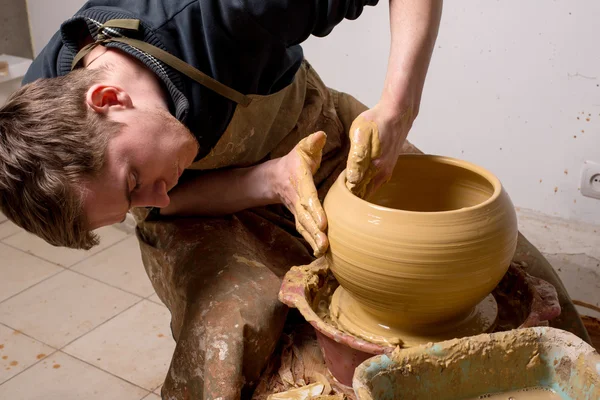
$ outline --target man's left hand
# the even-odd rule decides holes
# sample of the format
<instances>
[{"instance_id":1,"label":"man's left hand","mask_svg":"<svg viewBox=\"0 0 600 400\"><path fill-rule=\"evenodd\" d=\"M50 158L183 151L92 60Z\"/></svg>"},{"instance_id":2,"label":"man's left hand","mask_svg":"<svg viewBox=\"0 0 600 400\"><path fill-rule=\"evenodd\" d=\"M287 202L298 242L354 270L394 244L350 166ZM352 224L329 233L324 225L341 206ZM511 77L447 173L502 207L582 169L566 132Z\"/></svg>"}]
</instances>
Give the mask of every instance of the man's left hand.
<instances>
[{"instance_id":1,"label":"man's left hand","mask_svg":"<svg viewBox=\"0 0 600 400\"><path fill-rule=\"evenodd\" d=\"M349 132L351 144L350 154L347 162L346 177L346 184L349 190L359 197L364 198L371 194L390 179L395 166L409 131L416 116L416 110L411 107L405 107L401 113L380 103L373 108L362 113L354 121Z\"/></svg>"}]
</instances>

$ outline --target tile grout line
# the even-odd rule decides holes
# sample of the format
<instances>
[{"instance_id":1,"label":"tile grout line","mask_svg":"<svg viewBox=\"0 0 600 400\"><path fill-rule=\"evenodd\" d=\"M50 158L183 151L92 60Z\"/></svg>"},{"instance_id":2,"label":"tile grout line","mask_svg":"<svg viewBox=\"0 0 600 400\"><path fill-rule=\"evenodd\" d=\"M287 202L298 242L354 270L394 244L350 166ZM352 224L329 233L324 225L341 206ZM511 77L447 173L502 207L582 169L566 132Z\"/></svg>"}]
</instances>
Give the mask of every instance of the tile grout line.
<instances>
[{"instance_id":1,"label":"tile grout line","mask_svg":"<svg viewBox=\"0 0 600 400\"><path fill-rule=\"evenodd\" d=\"M2 322L0 324L14 331L18 331L21 334L27 337L45 345L53 349L54 351L46 357L36 362L0 384L0 386L18 376L52 355L53 355L59 352L65 354L90 366L106 373L130 384L141 389L149 392L144 397L153 392L154 389L150 390L127 380L127 379L118 376L111 372L94 365L87 361L79 358L76 356L65 351L65 348L74 342L91 333L100 327L124 313L144 301L146 298L139 298L139 300L130 306L95 327L89 331L82 334L58 349L57 348L35 338ZM156 387L159 388L162 384Z\"/></svg>"},{"instance_id":2,"label":"tile grout line","mask_svg":"<svg viewBox=\"0 0 600 400\"><path fill-rule=\"evenodd\" d=\"M25 254L30 255L36 258L60 267L65 269L69 269L96 255L97 255L120 243L125 240L132 235L128 234L127 233L125 237L111 244L95 253L89 255L80 260L75 262L69 266L65 266L51 260L47 259L32 252L24 250L20 248L5 242L6 237L0 241L3 244L15 250L17 250ZM17 234L18 233L8 236L11 237Z\"/></svg>"},{"instance_id":3,"label":"tile grout line","mask_svg":"<svg viewBox=\"0 0 600 400\"><path fill-rule=\"evenodd\" d=\"M56 276L67 271L65 268L61 267L59 268L64 268L60 271L55 272L57 273L52 274L49 276L36 283L35 283L28 287L16 293L1 301L0 300L0 305L23 293L32 288Z\"/></svg>"},{"instance_id":4,"label":"tile grout line","mask_svg":"<svg viewBox=\"0 0 600 400\"><path fill-rule=\"evenodd\" d=\"M87 361L65 351L63 350L69 345L85 336L125 312L142 302L145 298L140 298L138 301L114 316L95 327L91 330L77 337L63 346L57 349L57 348L39 340L27 334L4 323L0 322L1 325L18 332L23 335L47 346L53 349L54 351L46 357L36 362L0 384L0 386L4 385L7 382L20 375L47 358L59 352L65 354L94 368L104 372L112 376L117 378L145 391L149 391L149 389L140 386L122 377L120 377L111 372L94 365ZM149 394L148 392L145 396Z\"/></svg>"},{"instance_id":5,"label":"tile grout line","mask_svg":"<svg viewBox=\"0 0 600 400\"><path fill-rule=\"evenodd\" d=\"M132 295L140 299L145 299L147 298L143 296L118 287L111 284L98 279L94 277L89 276L81 272L73 270L68 269L66 270L87 278L108 286L118 290L125 293Z\"/></svg>"},{"instance_id":6,"label":"tile grout line","mask_svg":"<svg viewBox=\"0 0 600 400\"><path fill-rule=\"evenodd\" d=\"M106 373L126 382L143 390L148 391L149 389L140 386L130 381L111 372L99 367L94 365L87 361L67 352L65 349L67 347L76 341L91 333L102 326L124 313L131 309L145 300L144 298L140 298L139 300L119 313L108 319L95 327L91 330L79 336L66 344L57 350L62 353L74 358L90 366ZM144 397L148 395L147 393Z\"/></svg>"},{"instance_id":7,"label":"tile grout line","mask_svg":"<svg viewBox=\"0 0 600 400\"><path fill-rule=\"evenodd\" d=\"M128 307L93 328L89 331L82 334L58 349L19 330L11 327L0 321L0 324L44 345L52 349L53 352L29 366L0 384L1 386L37 365L41 362L58 353L64 354L88 365L93 368L104 372L112 376L146 392L143 396L142 399L154 393L154 391L161 387L163 383L151 389L147 389L114 374L66 352L65 348L109 322L139 304L145 300L157 305L165 307L165 304L160 304L148 299L154 295L154 292L147 296L142 296L87 275L78 271L70 269L92 257L101 253L123 242L134 235L128 233L121 239L103 249L76 262L67 267L24 250L4 242L3 240L20 233L19 231L2 238L0 242L9 247L24 254L32 256L42 261L47 262L62 269L36 283L5 299L0 302L1 304L42 283L66 271L70 271L87 278L134 296L139 299Z\"/></svg>"},{"instance_id":8,"label":"tile grout line","mask_svg":"<svg viewBox=\"0 0 600 400\"><path fill-rule=\"evenodd\" d=\"M13 326L8 325L4 322L0 322L0 326L1 325L9 329L11 329L19 334L41 343L45 345L46 346L50 347L55 350L59 350L59 349L32 336L18 329L11 327Z\"/></svg>"},{"instance_id":9,"label":"tile grout line","mask_svg":"<svg viewBox=\"0 0 600 400\"><path fill-rule=\"evenodd\" d=\"M52 353L23 370L13 376L0 384L0 387L33 367L43 361L49 358L53 355L60 353L86 364L91 367L97 370L101 371L118 379L147 392L144 397L153 392L147 389L114 374L90 363L77 357L63 351L55 349Z\"/></svg>"},{"instance_id":10,"label":"tile grout line","mask_svg":"<svg viewBox=\"0 0 600 400\"><path fill-rule=\"evenodd\" d=\"M78 261L65 268L70 270L74 267L93 257L102 253L109 249L110 249L121 243L126 240L133 235L129 234L126 234L126 236L122 239L121 239L97 252L86 257L85 258Z\"/></svg>"},{"instance_id":11,"label":"tile grout line","mask_svg":"<svg viewBox=\"0 0 600 400\"><path fill-rule=\"evenodd\" d=\"M53 265L63 269L62 271L58 271L55 273L30 286L11 296L1 301L0 300L0 304L1 304L36 286L57 275L66 271L70 271L71 272L105 285L131 295L132 295L141 299L147 299L153 296L155 292L147 296L140 295L119 287L107 282L105 282L99 279L85 274L79 271L73 270L69 268L50 262ZM25 254L31 255L43 261L48 262L48 261L29 253L22 250L9 245L6 245ZM156 305L158 303L152 302ZM109 248L107 247L103 251ZM75 266L76 264L72 265Z\"/></svg>"},{"instance_id":12,"label":"tile grout line","mask_svg":"<svg viewBox=\"0 0 600 400\"><path fill-rule=\"evenodd\" d=\"M147 298L118 287L106 282L100 280L94 277L89 276L82 273L78 271L72 271L69 269L63 267L59 267L64 269L49 276L40 281L5 299L0 301L0 305L9 300L38 285L60 274L68 271L73 273L84 277L94 281L125 293L136 297L143 300ZM150 298L154 293L149 296Z\"/></svg>"},{"instance_id":13,"label":"tile grout line","mask_svg":"<svg viewBox=\"0 0 600 400\"><path fill-rule=\"evenodd\" d=\"M50 347L53 351L45 357L37 361L32 364L0 384L0 387L9 381L15 378L31 368L41 362L60 351L59 349L35 338L25 333L6 324L7 323L0 322L0 325L19 333L19 334L31 339L44 345L45 346Z\"/></svg>"},{"instance_id":14,"label":"tile grout line","mask_svg":"<svg viewBox=\"0 0 600 400\"><path fill-rule=\"evenodd\" d=\"M32 256L40 260L65 269L69 269L68 268L55 262L46 259L31 252L27 251L26 251L8 243L2 241L2 244L13 249L18 251L24 254Z\"/></svg>"},{"instance_id":15,"label":"tile grout line","mask_svg":"<svg viewBox=\"0 0 600 400\"><path fill-rule=\"evenodd\" d=\"M9 238L15 235L24 231L23 229L17 226L19 229L15 232L4 237L0 238L0 242L2 242L2 244L4 240ZM13 222L8 219L0 223L0 226L6 223L11 222L11 223Z\"/></svg>"},{"instance_id":16,"label":"tile grout line","mask_svg":"<svg viewBox=\"0 0 600 400\"><path fill-rule=\"evenodd\" d=\"M112 317L95 327L93 329L61 347L58 351L68 355L89 365L116 377L135 386L144 390L148 391L149 389L140 386L122 377L120 377L109 371L107 371L84 360L79 358L76 356L67 352L65 349L67 347L71 344L94 331L124 313L146 300L146 298L140 298L137 302L133 304L116 315ZM153 392L164 384L164 382L155 388L150 390L142 399ZM149 301L154 304L156 303Z\"/></svg>"},{"instance_id":17,"label":"tile grout line","mask_svg":"<svg viewBox=\"0 0 600 400\"><path fill-rule=\"evenodd\" d=\"M129 381L126 379L115 374L111 372L94 365L87 361L79 358L71 354L65 352L61 350L57 351L66 354L66 355L86 364L95 369L99 370L108 374L131 385L136 387L145 391L149 391L149 389L139 386L139 385Z\"/></svg>"},{"instance_id":18,"label":"tile grout line","mask_svg":"<svg viewBox=\"0 0 600 400\"><path fill-rule=\"evenodd\" d=\"M13 376L9 378L5 381L1 383L0 382L0 387L17 377L24 373L43 361L60 352L60 350L57 350L53 348L54 351L43 358L39 360L38 360L34 363Z\"/></svg>"},{"instance_id":19,"label":"tile grout line","mask_svg":"<svg viewBox=\"0 0 600 400\"><path fill-rule=\"evenodd\" d=\"M144 298L147 300L155 304L159 305L168 309L169 308L165 305L157 294L156 292L155 292L150 295ZM150 297L153 297L155 294L158 298L160 302L155 302L157 301L150 300ZM170 313L170 310L169 311Z\"/></svg>"},{"instance_id":20,"label":"tile grout line","mask_svg":"<svg viewBox=\"0 0 600 400\"><path fill-rule=\"evenodd\" d=\"M62 351L67 347L84 336L91 333L100 327L124 313L143 301L146 299L142 298L138 298L138 301L137 301L130 306L124 309L120 312L111 317L93 328L87 332L86 332L75 338L61 347L58 349ZM65 351L63 351L67 354L71 355Z\"/></svg>"}]
</instances>

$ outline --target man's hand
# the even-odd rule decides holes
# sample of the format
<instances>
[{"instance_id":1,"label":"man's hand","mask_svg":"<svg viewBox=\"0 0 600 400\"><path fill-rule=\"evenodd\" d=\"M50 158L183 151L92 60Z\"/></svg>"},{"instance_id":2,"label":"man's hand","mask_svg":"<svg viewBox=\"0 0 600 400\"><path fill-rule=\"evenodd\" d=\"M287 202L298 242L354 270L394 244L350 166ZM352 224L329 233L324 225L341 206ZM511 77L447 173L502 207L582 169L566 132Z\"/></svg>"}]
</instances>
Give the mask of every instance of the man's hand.
<instances>
[{"instance_id":1,"label":"man's hand","mask_svg":"<svg viewBox=\"0 0 600 400\"><path fill-rule=\"evenodd\" d=\"M390 179L397 160L409 131L416 116L412 108L408 108L400 114L387 110L385 106L378 104L373 108L362 113L354 121L350 130L351 147L347 163L346 178L346 185L351 192L362 198L367 197Z\"/></svg>"},{"instance_id":2,"label":"man's hand","mask_svg":"<svg viewBox=\"0 0 600 400\"><path fill-rule=\"evenodd\" d=\"M329 245L325 231L327 224L325 213L319 200L313 178L314 173L319 169L322 155L322 151L326 141L326 134L321 131L312 134L304 139L287 155L277 160L277 164L275 168L275 190L280 200L295 216L297 229L313 248L315 257L323 256Z\"/></svg>"},{"instance_id":3,"label":"man's hand","mask_svg":"<svg viewBox=\"0 0 600 400\"><path fill-rule=\"evenodd\" d=\"M323 256L329 245L325 231L327 224L325 213L320 203L312 176L319 169L326 136L324 132L316 132L304 139L289 153L283 157L275 159L250 167L206 172L189 178L171 192L171 204L160 212L164 215L226 215L250 208L282 203L292 212L296 220L296 228L309 243L313 249L316 257ZM215 193L221 194L215 197Z\"/></svg>"},{"instance_id":4,"label":"man's hand","mask_svg":"<svg viewBox=\"0 0 600 400\"><path fill-rule=\"evenodd\" d=\"M442 0L390 0L391 46L387 72L381 99L375 107L362 113L354 122L350 130L351 148L346 172L347 186L352 192L363 198L372 193L390 178L409 131L418 112L424 84L439 26L442 9Z\"/></svg>"}]
</instances>

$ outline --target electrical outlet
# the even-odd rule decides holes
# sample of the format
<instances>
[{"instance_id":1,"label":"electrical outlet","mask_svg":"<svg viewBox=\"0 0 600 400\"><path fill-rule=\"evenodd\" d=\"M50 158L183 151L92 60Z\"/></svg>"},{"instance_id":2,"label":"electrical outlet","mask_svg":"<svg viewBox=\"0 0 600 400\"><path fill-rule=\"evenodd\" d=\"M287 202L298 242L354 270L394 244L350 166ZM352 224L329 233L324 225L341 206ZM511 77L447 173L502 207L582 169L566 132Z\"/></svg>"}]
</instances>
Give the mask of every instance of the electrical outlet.
<instances>
[{"instance_id":1,"label":"electrical outlet","mask_svg":"<svg viewBox=\"0 0 600 400\"><path fill-rule=\"evenodd\" d=\"M593 198L600 199L600 164L595 163L590 161L586 161L583 166L581 176L581 185L580 183L581 194L584 196Z\"/></svg>"}]
</instances>

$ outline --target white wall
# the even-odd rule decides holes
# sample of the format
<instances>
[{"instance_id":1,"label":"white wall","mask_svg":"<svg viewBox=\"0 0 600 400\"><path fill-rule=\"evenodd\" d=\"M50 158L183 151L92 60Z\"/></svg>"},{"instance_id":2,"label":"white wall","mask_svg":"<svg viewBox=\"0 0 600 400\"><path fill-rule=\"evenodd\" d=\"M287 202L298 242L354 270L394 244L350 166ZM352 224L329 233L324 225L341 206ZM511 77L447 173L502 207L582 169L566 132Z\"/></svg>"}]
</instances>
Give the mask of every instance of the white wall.
<instances>
[{"instance_id":1,"label":"white wall","mask_svg":"<svg viewBox=\"0 0 600 400\"><path fill-rule=\"evenodd\" d=\"M600 201L583 197L578 192L581 166L585 159L600 162L600 27L600 3L596 0L521 1L517 0L493 1L460 0L446 2L440 31L422 102L421 112L409 138L424 151L462 158L484 166L499 176L516 205L563 217L600 224ZM379 6L367 10L359 20L343 24L325 39L311 38L305 46L306 55L328 85L352 93L368 105L377 103L383 83L389 43L388 3L382 0Z\"/></svg>"},{"instance_id":2,"label":"white wall","mask_svg":"<svg viewBox=\"0 0 600 400\"><path fill-rule=\"evenodd\" d=\"M600 225L600 201L582 197L578 191L581 165L585 159L600 162L600 27L600 3L596 0L570 0L492 1L461 0L446 2L441 28L425 90L420 115L409 137L424 151L462 158L484 166L499 176L517 206ZM345 21L327 39L311 38L304 46L307 57L329 86L351 93L368 105L377 103L384 79L389 43L388 2L381 0L379 6L367 9L358 21ZM63 21L84 2L80 0L28 0L34 48L36 54Z\"/></svg>"},{"instance_id":3,"label":"white wall","mask_svg":"<svg viewBox=\"0 0 600 400\"><path fill-rule=\"evenodd\" d=\"M27 4L30 23L31 35L33 49L35 57L41 51L51 37L56 33L63 21L71 17L85 2L85 0L26 0Z\"/></svg>"}]
</instances>

